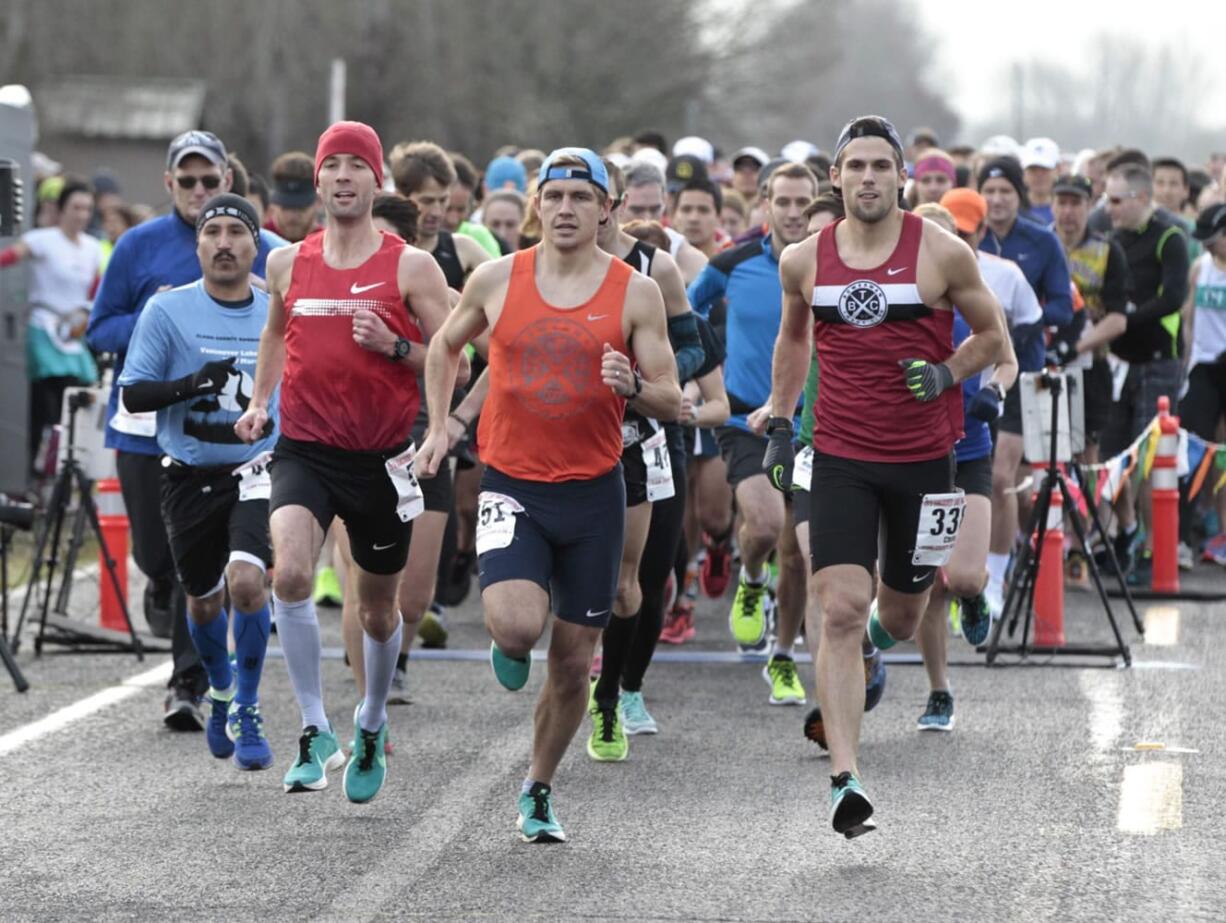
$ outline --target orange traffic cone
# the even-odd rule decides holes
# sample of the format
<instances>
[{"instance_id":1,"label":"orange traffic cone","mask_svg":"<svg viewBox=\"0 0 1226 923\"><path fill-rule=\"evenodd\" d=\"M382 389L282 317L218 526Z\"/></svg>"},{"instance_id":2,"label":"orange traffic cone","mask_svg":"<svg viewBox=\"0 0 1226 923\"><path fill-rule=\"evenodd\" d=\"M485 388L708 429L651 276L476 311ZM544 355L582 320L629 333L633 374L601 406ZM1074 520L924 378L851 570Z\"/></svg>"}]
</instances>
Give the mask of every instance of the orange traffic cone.
<instances>
[{"instance_id":1,"label":"orange traffic cone","mask_svg":"<svg viewBox=\"0 0 1226 923\"><path fill-rule=\"evenodd\" d=\"M1059 487L1053 487L1052 494L1042 546L1036 550L1039 557L1039 567L1035 583L1034 608L1034 644L1039 647L1062 647L1065 643L1064 629L1063 500Z\"/></svg>"}]
</instances>

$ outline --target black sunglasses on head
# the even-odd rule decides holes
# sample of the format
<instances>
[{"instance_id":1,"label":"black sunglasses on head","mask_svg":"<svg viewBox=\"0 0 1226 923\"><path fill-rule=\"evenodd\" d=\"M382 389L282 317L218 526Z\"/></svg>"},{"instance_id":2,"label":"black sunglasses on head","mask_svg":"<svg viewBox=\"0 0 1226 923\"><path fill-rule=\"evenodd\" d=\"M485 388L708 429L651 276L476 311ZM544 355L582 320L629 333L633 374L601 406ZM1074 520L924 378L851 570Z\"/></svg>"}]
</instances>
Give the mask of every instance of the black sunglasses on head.
<instances>
[{"instance_id":1,"label":"black sunglasses on head","mask_svg":"<svg viewBox=\"0 0 1226 923\"><path fill-rule=\"evenodd\" d=\"M208 175L200 177L192 175L182 175L175 178L178 186L184 190L190 190L194 189L198 181L203 184L204 188L208 190L214 190L220 187L221 181L221 177L213 175Z\"/></svg>"}]
</instances>

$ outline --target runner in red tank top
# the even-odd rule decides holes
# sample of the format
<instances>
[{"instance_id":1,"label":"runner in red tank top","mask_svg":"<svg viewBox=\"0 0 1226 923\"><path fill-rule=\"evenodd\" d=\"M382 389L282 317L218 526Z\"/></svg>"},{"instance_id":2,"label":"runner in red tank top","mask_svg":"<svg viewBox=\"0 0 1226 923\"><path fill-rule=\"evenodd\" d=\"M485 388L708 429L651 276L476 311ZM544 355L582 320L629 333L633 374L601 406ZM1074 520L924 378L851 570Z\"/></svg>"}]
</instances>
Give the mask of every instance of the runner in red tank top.
<instances>
[{"instance_id":1,"label":"runner in red tank top","mask_svg":"<svg viewBox=\"0 0 1226 923\"><path fill-rule=\"evenodd\" d=\"M777 488L790 488L792 459L791 413L802 390L816 338L821 383L817 399L809 527L814 589L823 618L816 666L818 696L832 767L831 820L835 830L850 838L872 830L872 807L859 782L856 759L865 688L861 642L870 606L880 538L882 554L877 604L868 633L879 648L913 636L923 613L941 549L928 547L956 534L961 511L954 497L924 500L953 491L952 449L961 431L960 395L953 385L989 365L1005 337L1000 307L980 276L974 253L953 234L900 211L899 194L906 177L900 138L888 120L869 115L850 121L839 138L830 180L841 191L847 218L785 251L780 264L785 304L773 362L771 437L764 464ZM954 301L974 333L954 352L951 331Z\"/></svg>"},{"instance_id":2,"label":"runner in red tank top","mask_svg":"<svg viewBox=\"0 0 1226 923\"><path fill-rule=\"evenodd\" d=\"M354 716L354 750L344 773L344 789L351 802L369 801L379 791L385 776L386 706L400 648L403 626L395 604L400 571L405 565L413 517L422 510L421 490L414 477L410 429L419 404L415 375L423 365L420 328L428 337L443 325L449 305L444 276L429 255L375 229L370 213L382 181L383 155L378 135L365 124L340 121L321 134L315 158L316 185L327 216L325 231L270 255L268 277L270 300L250 407L235 426L241 438L252 442L267 422L267 400L275 384L282 382L282 430L272 463L271 530L275 558L274 601L278 632L304 725L297 758L283 780L286 792L319 790L327 785L326 773L344 760L322 702L319 631L312 600L313 572L326 531L335 516L344 520L356 566L366 672L365 695Z\"/></svg>"},{"instance_id":3,"label":"runner in red tank top","mask_svg":"<svg viewBox=\"0 0 1226 923\"><path fill-rule=\"evenodd\" d=\"M418 459L424 476L438 470L448 452L447 411L461 352L468 342L489 329L489 393L482 411L478 444L486 468L480 496L477 543L482 594L495 674L507 689L520 689L528 679L531 649L544 632L551 608L559 616L552 629L548 673L538 704L532 763L519 800L519 827L525 841L562 841L566 837L552 810L550 785L558 765L583 717L592 653L613 606L623 540L625 493L620 463L623 411L628 401L640 413L661 420L675 420L682 403L661 295L655 283L597 247L597 230L611 210L607 170L592 151L569 147L553 153L542 165L533 206L541 218L544 239L537 247L481 265L469 279L457 308L431 343L426 375L430 428Z\"/></svg>"}]
</instances>

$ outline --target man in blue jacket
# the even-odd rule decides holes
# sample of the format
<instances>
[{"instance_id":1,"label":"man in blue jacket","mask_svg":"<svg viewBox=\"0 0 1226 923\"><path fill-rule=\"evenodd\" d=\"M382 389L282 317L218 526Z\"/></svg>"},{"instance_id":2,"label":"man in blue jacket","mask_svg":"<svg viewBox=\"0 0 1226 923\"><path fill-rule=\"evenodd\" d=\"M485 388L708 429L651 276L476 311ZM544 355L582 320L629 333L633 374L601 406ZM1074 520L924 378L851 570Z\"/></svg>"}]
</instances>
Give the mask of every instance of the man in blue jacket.
<instances>
[{"instance_id":1,"label":"man in blue jacket","mask_svg":"<svg viewBox=\"0 0 1226 923\"><path fill-rule=\"evenodd\" d=\"M197 281L202 274L197 255L195 223L206 200L229 190L233 177L224 143L209 131L189 131L175 138L169 146L164 182L174 204L171 212L129 230L117 243L97 293L85 336L92 350L116 354L114 381L119 382L135 325L148 299L158 292ZM187 630L186 601L177 581L169 543L160 510L161 454L156 441L156 421L154 413L132 414L119 407L117 386L111 387L105 445L117 450L117 468L130 525L134 560L149 581L145 599L145 612L156 630L169 621L174 663L164 714L165 725L175 730L198 731L205 727L200 703L209 683ZM263 278L268 251L286 242L262 230L253 273Z\"/></svg>"},{"instance_id":2,"label":"man in blue jacket","mask_svg":"<svg viewBox=\"0 0 1226 923\"><path fill-rule=\"evenodd\" d=\"M804 164L789 164L777 167L767 180L767 234L715 255L687 290L694 311L706 318L722 298L727 305L725 377L732 415L716 433L743 521L738 537L743 567L729 620L733 635L742 651L765 648L768 628L767 559L774 547L779 546L778 620L776 641L769 653L765 676L771 686L770 703L776 705L802 705L806 697L791 652L805 609L806 565L796 540L791 510L781 492L772 487L762 469L768 438L751 430L747 416L768 403L771 390L771 362L782 311L782 288L779 276L779 257L785 247L808 236L808 220L803 211L817 195L817 179Z\"/></svg>"}]
</instances>

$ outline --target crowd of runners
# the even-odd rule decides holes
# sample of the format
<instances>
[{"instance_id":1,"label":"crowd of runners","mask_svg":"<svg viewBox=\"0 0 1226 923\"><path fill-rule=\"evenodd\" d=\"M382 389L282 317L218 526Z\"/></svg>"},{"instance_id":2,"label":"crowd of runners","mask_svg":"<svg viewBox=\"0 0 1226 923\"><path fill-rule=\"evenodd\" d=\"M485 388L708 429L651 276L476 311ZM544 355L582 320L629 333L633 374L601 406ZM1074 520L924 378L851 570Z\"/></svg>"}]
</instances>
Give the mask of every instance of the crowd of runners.
<instances>
[{"instance_id":1,"label":"crowd of runners","mask_svg":"<svg viewBox=\"0 0 1226 923\"><path fill-rule=\"evenodd\" d=\"M267 180L249 172L213 133L192 130L170 143L164 180L173 208L143 223L110 185L54 175L39 184L38 226L0 253L0 267L30 264L31 465L35 470L66 386L97 382L97 354L115 357L105 444L114 448L151 630L172 638L175 665L162 719L174 730L203 731L210 753L246 769L267 769L290 729L264 727L258 685L274 625L302 720L296 747L280 750L285 792L318 792L339 769L348 800L367 803L382 789L392 751L386 707L409 697L411 645L446 646L448 610L479 588L496 682L513 691L529 682L534 645L550 637L517 823L525 841L564 841L552 798L556 769L581 728L591 760L624 761L632 736L661 733L643 694L656 646L718 635L763 669L763 706L810 706L796 727L830 753L830 823L848 839L875 828L856 758L862 719L886 690L885 649L914 638L923 656L931 691L918 730L952 731L955 705L946 662L951 633L981 645L999 611L1027 500L1019 374L1054 366L1082 368L1089 463L1132 444L1166 396L1201 439L1217 440L1226 404L1226 172L1126 148L1065 154L1048 138L943 149L922 129L905 140L885 117L852 118L828 151L798 140L774 157L754 146L723 155L704 139L645 132L604 148L501 149L481 172L465 156L424 140L385 146L370 125L339 121L321 134L314 154L290 151L274 160ZM358 698L350 729L322 699L320 608L338 608ZM1148 497L1122 489L1104 536L1129 581L1148 581ZM1186 500L1181 564L1200 554L1226 564L1223 495ZM728 629L693 621L698 594L728 599ZM814 653L816 700L811 706L793 652L802 641ZM1068 581L1084 580L1085 560L1069 553Z\"/></svg>"}]
</instances>

